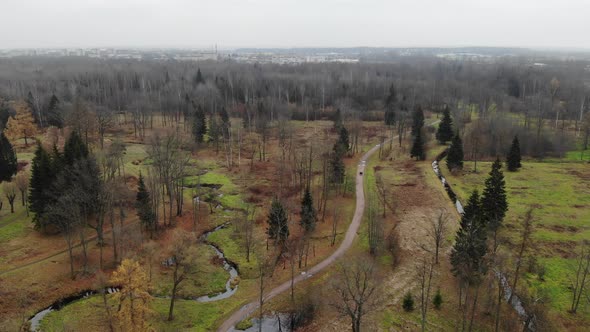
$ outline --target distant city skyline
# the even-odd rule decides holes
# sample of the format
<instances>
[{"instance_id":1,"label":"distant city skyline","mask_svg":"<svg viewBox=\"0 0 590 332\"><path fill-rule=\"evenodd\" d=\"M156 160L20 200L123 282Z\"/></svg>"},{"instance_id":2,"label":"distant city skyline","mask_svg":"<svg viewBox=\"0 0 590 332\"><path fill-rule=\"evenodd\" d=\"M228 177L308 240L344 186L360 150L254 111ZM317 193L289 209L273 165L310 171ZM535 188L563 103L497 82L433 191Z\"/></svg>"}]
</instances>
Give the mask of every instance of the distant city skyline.
<instances>
[{"instance_id":1,"label":"distant city skyline","mask_svg":"<svg viewBox=\"0 0 590 332\"><path fill-rule=\"evenodd\" d=\"M346 47L450 47L477 46L580 50L590 50L590 39L586 36L590 28L590 2L583 0L563 0L558 3L546 0L363 0L228 0L206 1L176 0L52 0L2 0L3 17L0 21L0 48L81 48L104 47L159 48L191 48L212 49L217 45L222 50L246 47L259 48Z\"/></svg>"}]
</instances>

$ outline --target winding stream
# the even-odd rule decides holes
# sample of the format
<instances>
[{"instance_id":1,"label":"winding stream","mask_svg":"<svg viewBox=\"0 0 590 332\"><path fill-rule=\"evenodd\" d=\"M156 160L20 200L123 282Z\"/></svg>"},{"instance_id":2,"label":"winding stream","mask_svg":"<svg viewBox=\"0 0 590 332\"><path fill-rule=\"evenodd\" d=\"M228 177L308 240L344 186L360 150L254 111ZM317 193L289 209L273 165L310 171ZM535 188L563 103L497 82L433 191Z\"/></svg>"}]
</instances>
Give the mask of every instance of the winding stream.
<instances>
[{"instance_id":1,"label":"winding stream","mask_svg":"<svg viewBox=\"0 0 590 332\"><path fill-rule=\"evenodd\" d=\"M216 227L210 231L204 233L200 238L202 241L213 249L218 257L222 260L223 268L229 273L229 277L226 283L226 288L223 292L210 296L206 295L192 299L203 303L216 301L228 298L234 294L237 290L238 286L236 284L232 289L232 282L238 275L238 271L234 264L228 261L223 253L218 247L207 241L207 237L214 232L227 227L230 223L226 223ZM76 301L100 293L95 290L86 290L79 293L75 294L63 299L58 300L48 307L38 312L29 319L31 332L38 331L42 319L51 312L60 310L66 306ZM117 287L109 287L104 290L109 294L115 293L121 290ZM169 260L164 261L169 263Z\"/></svg>"},{"instance_id":2,"label":"winding stream","mask_svg":"<svg viewBox=\"0 0 590 332\"><path fill-rule=\"evenodd\" d=\"M522 319L528 331L535 331L534 316L530 316L526 311L524 305L520 299L513 291L505 275L501 271L495 270L494 271L495 276L499 279L504 291L504 295L505 299ZM462 216L464 212L462 205L446 179L442 174L440 170L439 163L446 155L449 149L447 149L438 155L432 163L432 168L434 172L440 180L449 197L454 204L457 211Z\"/></svg>"}]
</instances>

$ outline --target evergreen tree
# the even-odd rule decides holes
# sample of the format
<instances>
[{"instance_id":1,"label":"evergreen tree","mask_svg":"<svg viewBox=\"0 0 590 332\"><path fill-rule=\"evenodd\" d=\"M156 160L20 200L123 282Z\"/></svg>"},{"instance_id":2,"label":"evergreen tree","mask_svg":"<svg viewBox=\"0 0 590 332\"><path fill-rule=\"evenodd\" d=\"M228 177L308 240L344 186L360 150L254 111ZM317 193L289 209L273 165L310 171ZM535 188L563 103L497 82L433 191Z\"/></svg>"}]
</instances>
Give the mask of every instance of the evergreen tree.
<instances>
[{"instance_id":1,"label":"evergreen tree","mask_svg":"<svg viewBox=\"0 0 590 332\"><path fill-rule=\"evenodd\" d=\"M195 85L204 84L205 82L205 81L202 74L200 70L200 68L198 68L198 70L194 80Z\"/></svg>"},{"instance_id":2,"label":"evergreen tree","mask_svg":"<svg viewBox=\"0 0 590 332\"><path fill-rule=\"evenodd\" d=\"M269 237L275 241L275 243L283 243L288 239L289 233L287 213L284 207L276 196L273 199L268 217L268 226L267 233Z\"/></svg>"},{"instance_id":3,"label":"evergreen tree","mask_svg":"<svg viewBox=\"0 0 590 332\"><path fill-rule=\"evenodd\" d=\"M193 118L193 134L197 143L202 143L204 140L204 135L206 134L207 130L206 116L205 112L201 106L199 105L197 108Z\"/></svg>"},{"instance_id":4,"label":"evergreen tree","mask_svg":"<svg viewBox=\"0 0 590 332\"><path fill-rule=\"evenodd\" d=\"M512 172L514 172L518 170L518 169L522 167L521 162L521 155L518 137L516 136L515 136L512 142L512 144L509 152L507 156L507 169Z\"/></svg>"},{"instance_id":5,"label":"evergreen tree","mask_svg":"<svg viewBox=\"0 0 590 332\"><path fill-rule=\"evenodd\" d=\"M223 108L222 106L220 113L220 117L223 125L229 127L230 125L230 119L229 114L224 106Z\"/></svg>"},{"instance_id":6,"label":"evergreen tree","mask_svg":"<svg viewBox=\"0 0 590 332\"><path fill-rule=\"evenodd\" d=\"M64 146L64 160L65 164L71 166L77 161L88 157L89 151L87 146L82 139L80 135L77 131L73 131L70 135Z\"/></svg>"},{"instance_id":7,"label":"evergreen tree","mask_svg":"<svg viewBox=\"0 0 590 332\"><path fill-rule=\"evenodd\" d=\"M3 131L6 127L8 120L10 117L10 113L8 105L2 100L0 98L0 131Z\"/></svg>"},{"instance_id":8,"label":"evergreen tree","mask_svg":"<svg viewBox=\"0 0 590 332\"><path fill-rule=\"evenodd\" d=\"M487 250L486 239L486 228L482 221L481 206L479 195L477 191L473 191L464 210L460 223L460 227L456 234L455 243L452 249L451 255L452 273L464 283L470 284L475 284L481 281L481 277L486 273L487 269L484 259Z\"/></svg>"},{"instance_id":9,"label":"evergreen tree","mask_svg":"<svg viewBox=\"0 0 590 332\"><path fill-rule=\"evenodd\" d=\"M11 144L2 131L0 133L0 182L5 181L9 181L12 177L17 171L17 157L15 152Z\"/></svg>"},{"instance_id":10,"label":"evergreen tree","mask_svg":"<svg viewBox=\"0 0 590 332\"><path fill-rule=\"evenodd\" d=\"M39 143L38 145L32 161L30 187L29 196L30 210L34 213L33 222L38 229L44 229L44 224L42 221L42 216L49 201L47 191L53 181L55 173L53 171L51 163L51 159L49 155Z\"/></svg>"},{"instance_id":11,"label":"evergreen tree","mask_svg":"<svg viewBox=\"0 0 590 332\"><path fill-rule=\"evenodd\" d=\"M435 309L440 310L441 306L442 306L443 300L442 293L441 295L440 289L437 289L437 291L433 299L433 304L435 308Z\"/></svg>"},{"instance_id":12,"label":"evergreen tree","mask_svg":"<svg viewBox=\"0 0 590 332\"><path fill-rule=\"evenodd\" d=\"M155 230L155 218L152 207L152 204L149 191L147 189L141 172L139 178L138 191L136 197L136 201L135 206L137 210L137 214L143 227L151 233Z\"/></svg>"},{"instance_id":13,"label":"evergreen tree","mask_svg":"<svg viewBox=\"0 0 590 332\"><path fill-rule=\"evenodd\" d=\"M464 157L462 140L457 132L452 141L447 155L447 159L446 163L449 170L452 171L455 169L461 170L463 167L463 161Z\"/></svg>"},{"instance_id":14,"label":"evergreen tree","mask_svg":"<svg viewBox=\"0 0 590 332\"><path fill-rule=\"evenodd\" d=\"M340 184L344 183L345 175L345 165L342 157L338 152L333 152L330 157L329 163L331 172L330 177L330 181L335 184Z\"/></svg>"},{"instance_id":15,"label":"evergreen tree","mask_svg":"<svg viewBox=\"0 0 590 332\"><path fill-rule=\"evenodd\" d=\"M397 97L395 87L393 83L390 85L389 92L389 93L386 99L385 104L388 106L390 106L396 103L397 101Z\"/></svg>"},{"instance_id":16,"label":"evergreen tree","mask_svg":"<svg viewBox=\"0 0 590 332\"><path fill-rule=\"evenodd\" d=\"M216 145L216 149L218 149L218 143L221 132L220 131L221 129L218 123L217 118L215 114L211 114L209 118L209 129L208 134L209 142L211 143L215 143Z\"/></svg>"},{"instance_id":17,"label":"evergreen tree","mask_svg":"<svg viewBox=\"0 0 590 332\"><path fill-rule=\"evenodd\" d=\"M335 113L334 118L334 128L338 131L340 131L341 128L343 128L343 122L341 112L342 111L338 108Z\"/></svg>"},{"instance_id":18,"label":"evergreen tree","mask_svg":"<svg viewBox=\"0 0 590 332\"><path fill-rule=\"evenodd\" d=\"M46 115L46 121L49 126L54 126L60 128L64 127L63 126L64 122L62 115L60 114L59 105L60 101L59 100L56 96L57 95L53 94L49 102Z\"/></svg>"},{"instance_id":19,"label":"evergreen tree","mask_svg":"<svg viewBox=\"0 0 590 332\"><path fill-rule=\"evenodd\" d=\"M333 148L334 152L339 155L343 156L348 152L350 148L349 137L348 132L346 128L342 126L339 131L339 137Z\"/></svg>"},{"instance_id":20,"label":"evergreen tree","mask_svg":"<svg viewBox=\"0 0 590 332\"><path fill-rule=\"evenodd\" d=\"M453 138L452 121L449 109L447 105L443 112L443 117L436 133L436 138L441 144L445 144L445 143Z\"/></svg>"},{"instance_id":21,"label":"evergreen tree","mask_svg":"<svg viewBox=\"0 0 590 332\"><path fill-rule=\"evenodd\" d=\"M414 310L414 300L412 294L409 292L407 292L404 297L402 303L402 308L405 310L403 311L409 312Z\"/></svg>"},{"instance_id":22,"label":"evergreen tree","mask_svg":"<svg viewBox=\"0 0 590 332\"><path fill-rule=\"evenodd\" d=\"M412 158L416 158L416 160L425 160L426 158L424 144L422 137L422 133L418 132L414 137L413 144L411 150L411 156Z\"/></svg>"},{"instance_id":23,"label":"evergreen tree","mask_svg":"<svg viewBox=\"0 0 590 332\"><path fill-rule=\"evenodd\" d=\"M413 112L412 119L413 119L411 131L411 136L415 137L420 133L424 125L424 114L422 109L420 105L416 105Z\"/></svg>"},{"instance_id":24,"label":"evergreen tree","mask_svg":"<svg viewBox=\"0 0 590 332\"><path fill-rule=\"evenodd\" d=\"M307 233L315 229L317 218L315 209L313 205L313 199L309 188L306 188L301 204L301 219L300 223Z\"/></svg>"},{"instance_id":25,"label":"evergreen tree","mask_svg":"<svg viewBox=\"0 0 590 332\"><path fill-rule=\"evenodd\" d=\"M482 215L489 231L493 234L495 248L497 237L496 239L498 229L501 225L508 209L507 197L506 196L504 175L501 169L502 165L498 157L493 164L488 177L485 182L485 186L482 197Z\"/></svg>"},{"instance_id":26,"label":"evergreen tree","mask_svg":"<svg viewBox=\"0 0 590 332\"><path fill-rule=\"evenodd\" d=\"M393 108L394 107L388 107L385 112L384 117L384 123L389 127L391 127L395 125L395 119L396 121L395 112Z\"/></svg>"}]
</instances>

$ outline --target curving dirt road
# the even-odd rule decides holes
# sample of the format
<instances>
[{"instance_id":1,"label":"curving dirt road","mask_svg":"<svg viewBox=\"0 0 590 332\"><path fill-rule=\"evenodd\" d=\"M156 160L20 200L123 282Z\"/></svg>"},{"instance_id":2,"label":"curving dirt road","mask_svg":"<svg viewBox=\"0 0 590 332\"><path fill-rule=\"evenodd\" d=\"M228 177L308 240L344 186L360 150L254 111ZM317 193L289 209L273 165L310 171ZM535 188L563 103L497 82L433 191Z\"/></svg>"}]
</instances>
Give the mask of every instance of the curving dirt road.
<instances>
[{"instance_id":1,"label":"curving dirt road","mask_svg":"<svg viewBox=\"0 0 590 332\"><path fill-rule=\"evenodd\" d=\"M356 204L355 213L343 240L337 250L327 258L309 269L305 275L299 274L294 280L294 284L311 277L332 264L346 252L351 246L359 228L362 220L365 204L363 177L360 173L364 171L366 162L369 157L379 149L380 145L378 144L365 153L361 158L357 169L356 178ZM225 332L231 329L238 323L253 313L259 306L259 301L254 301L242 307L228 318L218 329L219 332ZM265 302L271 299L279 294L288 290L291 286L291 280L289 280L269 291L264 297Z\"/></svg>"}]
</instances>

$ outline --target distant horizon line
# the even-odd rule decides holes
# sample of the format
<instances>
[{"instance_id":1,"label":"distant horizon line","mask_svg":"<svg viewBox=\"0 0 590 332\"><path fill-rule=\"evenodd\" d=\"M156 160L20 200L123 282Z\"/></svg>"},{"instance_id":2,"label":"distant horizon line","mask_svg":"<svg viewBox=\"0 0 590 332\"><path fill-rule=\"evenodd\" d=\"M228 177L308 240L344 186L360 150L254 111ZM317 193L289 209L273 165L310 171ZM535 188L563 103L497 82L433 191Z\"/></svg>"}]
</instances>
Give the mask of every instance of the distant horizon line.
<instances>
[{"instance_id":1,"label":"distant horizon line","mask_svg":"<svg viewBox=\"0 0 590 332\"><path fill-rule=\"evenodd\" d=\"M471 48L494 49L509 49L532 50L574 51L590 51L590 48L586 47L543 46L512 46L508 45L504 46L470 45L440 45L418 46L368 46L364 45L354 46L264 46L260 45L225 46L219 46L219 44L205 46L191 46L187 45L183 46L168 46L164 45L158 46L111 45L107 46L103 45L89 46L34 46L12 47L4 47L0 46L0 50L25 50L60 49L121 49L154 50L173 49L182 50L212 50L216 49L225 51L243 49L274 49L287 50L291 49L295 50L300 49L393 49L450 49Z\"/></svg>"}]
</instances>

